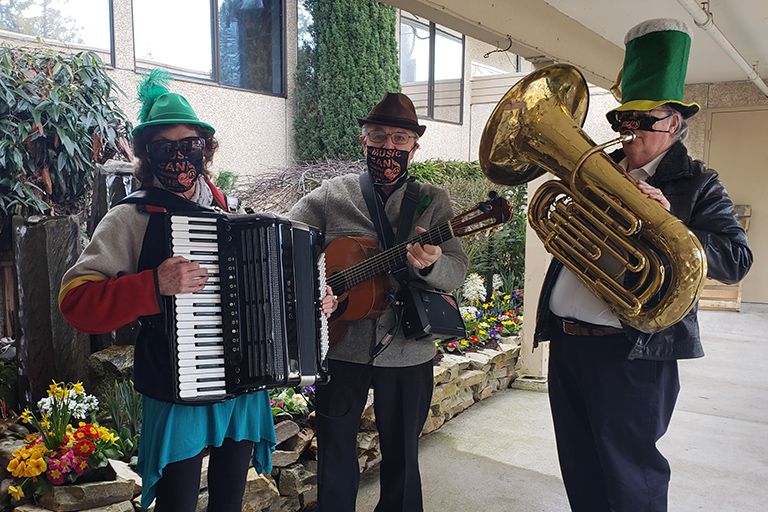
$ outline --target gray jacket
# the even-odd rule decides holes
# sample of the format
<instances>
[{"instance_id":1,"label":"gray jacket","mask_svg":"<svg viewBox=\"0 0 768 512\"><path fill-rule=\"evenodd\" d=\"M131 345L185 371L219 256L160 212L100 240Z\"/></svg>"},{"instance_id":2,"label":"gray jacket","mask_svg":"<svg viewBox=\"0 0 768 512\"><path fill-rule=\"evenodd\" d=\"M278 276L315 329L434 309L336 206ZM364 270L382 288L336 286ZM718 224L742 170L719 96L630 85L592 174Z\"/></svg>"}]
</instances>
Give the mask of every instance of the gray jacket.
<instances>
[{"instance_id":1,"label":"gray jacket","mask_svg":"<svg viewBox=\"0 0 768 512\"><path fill-rule=\"evenodd\" d=\"M300 200L286 216L293 220L298 220L323 230L326 247L337 238L349 236L366 238L377 240L376 228L371 220L359 185L359 174L349 174L326 181L317 189ZM342 340L330 349L329 358L356 363L367 363L370 359L370 351L393 324L394 316L390 308L379 320L364 319L353 322ZM455 238L441 244L442 254L426 276L417 275L408 263L410 278L423 280L428 286L444 290L452 290L462 285L467 271L468 259L459 240ZM428 340L406 340L400 331L387 347L372 363L377 366L402 367L422 364L435 356L435 343ZM454 216L447 193L441 189L432 185L420 183L420 198L429 197L429 206L417 208L408 239L416 235L414 228L418 226L428 229L447 222ZM385 213L396 232L405 189L404 185L391 194L385 206ZM397 286L396 280L392 279L393 286Z\"/></svg>"}]
</instances>

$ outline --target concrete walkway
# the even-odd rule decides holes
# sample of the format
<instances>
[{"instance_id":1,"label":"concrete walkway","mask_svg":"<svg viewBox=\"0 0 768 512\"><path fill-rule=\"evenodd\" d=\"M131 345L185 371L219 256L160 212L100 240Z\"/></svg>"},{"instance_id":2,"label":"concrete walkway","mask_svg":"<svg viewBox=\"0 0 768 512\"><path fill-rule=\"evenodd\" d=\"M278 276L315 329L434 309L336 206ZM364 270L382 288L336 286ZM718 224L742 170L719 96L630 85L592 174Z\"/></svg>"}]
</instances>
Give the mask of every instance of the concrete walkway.
<instances>
[{"instance_id":1,"label":"concrete walkway","mask_svg":"<svg viewBox=\"0 0 768 512\"><path fill-rule=\"evenodd\" d=\"M671 512L713 511L720 512L755 512L768 510L768 304L743 304L741 312L699 312L706 358L680 362L682 389L669 431L658 444L672 466L669 502ZM569 510L559 471L547 395L542 392L511 389L496 394L464 412L421 440L420 459L426 512L501 512L514 511L537 512L565 512ZM372 512L378 499L378 473L375 469L362 475L357 512Z\"/></svg>"}]
</instances>

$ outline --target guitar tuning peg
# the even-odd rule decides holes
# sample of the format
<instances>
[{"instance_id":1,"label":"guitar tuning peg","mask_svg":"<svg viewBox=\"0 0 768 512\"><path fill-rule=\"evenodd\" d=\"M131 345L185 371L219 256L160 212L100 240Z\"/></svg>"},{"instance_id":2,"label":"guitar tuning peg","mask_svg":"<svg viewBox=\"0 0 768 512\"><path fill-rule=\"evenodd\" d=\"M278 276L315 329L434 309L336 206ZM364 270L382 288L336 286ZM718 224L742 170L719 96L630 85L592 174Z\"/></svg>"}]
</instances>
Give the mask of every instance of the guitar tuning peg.
<instances>
[{"instance_id":1,"label":"guitar tuning peg","mask_svg":"<svg viewBox=\"0 0 768 512\"><path fill-rule=\"evenodd\" d=\"M490 191L488 195L489 195L490 200L494 200L498 198L499 196L497 192L495 191Z\"/></svg>"},{"instance_id":2,"label":"guitar tuning peg","mask_svg":"<svg viewBox=\"0 0 768 512\"><path fill-rule=\"evenodd\" d=\"M478 203L478 209L483 213L488 213L492 210L492 206L486 201Z\"/></svg>"}]
</instances>

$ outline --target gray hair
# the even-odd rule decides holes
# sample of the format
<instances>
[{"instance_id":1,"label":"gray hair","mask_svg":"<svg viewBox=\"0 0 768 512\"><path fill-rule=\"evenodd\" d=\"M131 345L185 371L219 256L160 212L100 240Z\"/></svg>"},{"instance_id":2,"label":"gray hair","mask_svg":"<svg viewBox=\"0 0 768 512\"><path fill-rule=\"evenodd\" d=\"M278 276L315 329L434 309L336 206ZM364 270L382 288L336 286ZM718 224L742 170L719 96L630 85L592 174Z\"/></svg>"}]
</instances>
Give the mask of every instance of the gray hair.
<instances>
[{"instance_id":1,"label":"gray hair","mask_svg":"<svg viewBox=\"0 0 768 512\"><path fill-rule=\"evenodd\" d=\"M674 139L683 143L687 138L689 134L689 126L686 119L682 115L681 113L669 104L666 104L660 107L664 112L677 116L679 121L678 125L674 133L671 134Z\"/></svg>"}]
</instances>

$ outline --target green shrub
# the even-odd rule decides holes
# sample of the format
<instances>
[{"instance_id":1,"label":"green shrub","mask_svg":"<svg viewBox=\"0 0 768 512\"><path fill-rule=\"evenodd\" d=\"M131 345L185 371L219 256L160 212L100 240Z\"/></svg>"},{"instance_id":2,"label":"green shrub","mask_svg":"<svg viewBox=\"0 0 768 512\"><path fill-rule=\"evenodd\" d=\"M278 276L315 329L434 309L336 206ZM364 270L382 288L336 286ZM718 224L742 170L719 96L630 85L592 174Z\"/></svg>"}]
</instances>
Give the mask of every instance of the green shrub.
<instances>
[{"instance_id":1,"label":"green shrub","mask_svg":"<svg viewBox=\"0 0 768 512\"><path fill-rule=\"evenodd\" d=\"M78 213L86 206L92 185L95 165L120 154L128 159L130 123L116 103L114 92L119 89L108 75L99 57L93 51L68 54L46 49L12 47L0 44L0 176L0 215L46 213L65 214Z\"/></svg>"},{"instance_id":2,"label":"green shrub","mask_svg":"<svg viewBox=\"0 0 768 512\"><path fill-rule=\"evenodd\" d=\"M385 92L400 92L397 37L397 17L395 8L375 0L304 0L304 4L313 19L308 31L312 42L303 44L299 50L296 78L297 113L294 122L296 146L296 156L299 161L323 161L327 159L357 159L363 156L359 140L360 130L354 116L364 117L375 104L382 100Z\"/></svg>"}]
</instances>

